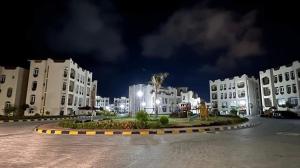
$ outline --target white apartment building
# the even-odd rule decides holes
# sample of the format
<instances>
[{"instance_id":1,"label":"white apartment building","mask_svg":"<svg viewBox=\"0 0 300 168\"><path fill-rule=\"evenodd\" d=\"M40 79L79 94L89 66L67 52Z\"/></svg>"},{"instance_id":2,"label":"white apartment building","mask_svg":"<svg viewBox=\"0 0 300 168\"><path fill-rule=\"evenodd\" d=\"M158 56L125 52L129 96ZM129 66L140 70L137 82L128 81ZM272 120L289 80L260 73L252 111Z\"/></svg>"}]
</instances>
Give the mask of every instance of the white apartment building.
<instances>
[{"instance_id":1,"label":"white apartment building","mask_svg":"<svg viewBox=\"0 0 300 168\"><path fill-rule=\"evenodd\" d=\"M211 80L209 81L210 85L210 98L212 111L218 110L222 114L229 114L232 109L236 109L239 115L244 115L248 116L252 115L256 115L260 113L261 104L260 101L259 84L258 80L251 76L251 78L244 74L240 77L236 76L232 78L227 78L223 80L218 79L213 81Z\"/></svg>"},{"instance_id":2,"label":"white apartment building","mask_svg":"<svg viewBox=\"0 0 300 168\"><path fill-rule=\"evenodd\" d=\"M172 87L162 87L159 91L157 95L157 99L155 101L155 95L153 86L148 84L149 85L142 84L139 84L135 85L129 86L129 111L130 115L135 115L136 112L140 110L144 110L148 113L151 114L155 114L155 103L157 104L158 108L158 114L169 114L175 111L177 107L177 105L180 101L181 97L177 94L177 89Z\"/></svg>"},{"instance_id":3,"label":"white apartment building","mask_svg":"<svg viewBox=\"0 0 300 168\"><path fill-rule=\"evenodd\" d=\"M5 113L5 109L9 108L10 107L15 107L17 108L16 113L17 111L19 115L22 115L24 111L21 109L25 107L25 104L26 96L28 77L28 70L25 69L20 67L12 68L7 68L0 66L0 115L4 115Z\"/></svg>"},{"instance_id":4,"label":"white apartment building","mask_svg":"<svg viewBox=\"0 0 300 168\"><path fill-rule=\"evenodd\" d=\"M200 104L201 98L200 100L200 96L199 98L198 95L192 91L185 91L187 92L182 92L180 93L181 97L181 103L190 103L191 107L192 110L190 110L194 113L197 113L197 109Z\"/></svg>"},{"instance_id":5,"label":"white apartment building","mask_svg":"<svg viewBox=\"0 0 300 168\"><path fill-rule=\"evenodd\" d=\"M97 86L96 81L92 81L92 73L82 68L76 63L72 59L62 60L53 60L49 58L46 60L30 60L30 67L28 84L26 102L30 107L26 110L25 115L33 115L37 113L41 115L66 115L73 114L78 112L78 107L91 106L92 104L92 91L94 90L93 96L95 95Z\"/></svg>"},{"instance_id":6,"label":"white apartment building","mask_svg":"<svg viewBox=\"0 0 300 168\"><path fill-rule=\"evenodd\" d=\"M263 111L267 110L271 107L276 107L280 110L286 110L287 103L294 107L299 106L300 102L300 65L299 61L295 61L290 65L284 65L277 68L273 68L262 71L259 72L260 78L261 88L260 86L262 101Z\"/></svg>"},{"instance_id":7,"label":"white apartment building","mask_svg":"<svg viewBox=\"0 0 300 168\"><path fill-rule=\"evenodd\" d=\"M118 113L129 113L129 98L125 97L121 97L119 98L114 98L114 111Z\"/></svg>"},{"instance_id":8,"label":"white apartment building","mask_svg":"<svg viewBox=\"0 0 300 168\"><path fill-rule=\"evenodd\" d=\"M110 104L109 97L106 97L96 96L96 106L94 107L98 108L107 109L105 108L109 107Z\"/></svg>"}]
</instances>

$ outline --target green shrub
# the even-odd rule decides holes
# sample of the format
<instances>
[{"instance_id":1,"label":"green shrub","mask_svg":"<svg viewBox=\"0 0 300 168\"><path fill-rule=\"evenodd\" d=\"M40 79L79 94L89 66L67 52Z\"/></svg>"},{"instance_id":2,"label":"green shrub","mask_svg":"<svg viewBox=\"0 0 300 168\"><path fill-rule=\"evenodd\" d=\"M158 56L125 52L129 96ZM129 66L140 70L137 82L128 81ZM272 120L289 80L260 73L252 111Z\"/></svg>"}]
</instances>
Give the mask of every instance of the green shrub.
<instances>
[{"instance_id":1,"label":"green shrub","mask_svg":"<svg viewBox=\"0 0 300 168\"><path fill-rule=\"evenodd\" d=\"M231 109L230 112L231 115L236 116L237 116L237 110L235 109Z\"/></svg>"},{"instance_id":2,"label":"green shrub","mask_svg":"<svg viewBox=\"0 0 300 168\"><path fill-rule=\"evenodd\" d=\"M39 113L35 113L34 115L35 117L39 117L41 115Z\"/></svg>"},{"instance_id":3,"label":"green shrub","mask_svg":"<svg viewBox=\"0 0 300 168\"><path fill-rule=\"evenodd\" d=\"M167 125L169 122L169 121L168 117L164 116L161 116L159 121L161 121L159 122L163 125Z\"/></svg>"},{"instance_id":4,"label":"green shrub","mask_svg":"<svg viewBox=\"0 0 300 168\"><path fill-rule=\"evenodd\" d=\"M136 113L136 119L141 122L146 122L149 120L149 116L147 112L146 114L146 112L142 110Z\"/></svg>"}]
</instances>

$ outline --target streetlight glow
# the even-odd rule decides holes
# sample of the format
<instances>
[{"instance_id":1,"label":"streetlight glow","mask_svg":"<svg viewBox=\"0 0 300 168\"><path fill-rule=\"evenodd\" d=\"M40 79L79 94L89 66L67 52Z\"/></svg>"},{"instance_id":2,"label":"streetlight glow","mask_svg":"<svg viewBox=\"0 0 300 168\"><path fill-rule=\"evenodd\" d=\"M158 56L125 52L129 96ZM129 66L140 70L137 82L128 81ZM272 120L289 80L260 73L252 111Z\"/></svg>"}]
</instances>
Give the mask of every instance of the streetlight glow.
<instances>
[{"instance_id":1,"label":"streetlight glow","mask_svg":"<svg viewBox=\"0 0 300 168\"><path fill-rule=\"evenodd\" d=\"M143 93L140 89L137 93L138 98L139 97L142 97L143 95Z\"/></svg>"},{"instance_id":2,"label":"streetlight glow","mask_svg":"<svg viewBox=\"0 0 300 168\"><path fill-rule=\"evenodd\" d=\"M158 106L160 104L160 100L158 99L157 98L155 102Z\"/></svg>"},{"instance_id":3,"label":"streetlight glow","mask_svg":"<svg viewBox=\"0 0 300 168\"><path fill-rule=\"evenodd\" d=\"M124 104L121 104L120 107L122 109L126 108L125 107Z\"/></svg>"},{"instance_id":4,"label":"streetlight glow","mask_svg":"<svg viewBox=\"0 0 300 168\"><path fill-rule=\"evenodd\" d=\"M140 104L144 107L147 105L145 104L147 103L143 102Z\"/></svg>"}]
</instances>

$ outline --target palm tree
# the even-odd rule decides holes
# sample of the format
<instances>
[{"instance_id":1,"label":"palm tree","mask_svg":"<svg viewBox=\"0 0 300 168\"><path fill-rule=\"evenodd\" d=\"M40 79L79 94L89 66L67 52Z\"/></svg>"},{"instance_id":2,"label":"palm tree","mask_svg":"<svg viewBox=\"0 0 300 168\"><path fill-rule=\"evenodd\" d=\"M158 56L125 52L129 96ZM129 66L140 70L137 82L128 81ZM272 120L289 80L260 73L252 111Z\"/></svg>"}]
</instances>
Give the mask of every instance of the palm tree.
<instances>
[{"instance_id":1,"label":"palm tree","mask_svg":"<svg viewBox=\"0 0 300 168\"><path fill-rule=\"evenodd\" d=\"M152 84L154 88L155 98L154 96L155 103L154 101L155 107L155 114L157 118L158 115L158 110L156 102L157 96L157 94L159 90L161 87L161 86L165 79L169 74L167 73L160 73L152 75L151 79L150 84Z\"/></svg>"}]
</instances>

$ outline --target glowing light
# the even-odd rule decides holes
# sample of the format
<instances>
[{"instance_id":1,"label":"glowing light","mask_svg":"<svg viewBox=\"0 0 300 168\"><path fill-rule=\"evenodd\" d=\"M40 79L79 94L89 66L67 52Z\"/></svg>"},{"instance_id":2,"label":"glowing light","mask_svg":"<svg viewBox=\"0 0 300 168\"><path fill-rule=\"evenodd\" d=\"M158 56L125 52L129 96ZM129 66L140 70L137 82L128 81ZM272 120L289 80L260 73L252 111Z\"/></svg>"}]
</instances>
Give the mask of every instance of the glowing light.
<instances>
[{"instance_id":1,"label":"glowing light","mask_svg":"<svg viewBox=\"0 0 300 168\"><path fill-rule=\"evenodd\" d=\"M138 98L139 97L142 97L143 95L143 93L140 89L137 93Z\"/></svg>"},{"instance_id":2,"label":"glowing light","mask_svg":"<svg viewBox=\"0 0 300 168\"><path fill-rule=\"evenodd\" d=\"M162 102L158 99L156 99L155 103L158 105Z\"/></svg>"},{"instance_id":3,"label":"glowing light","mask_svg":"<svg viewBox=\"0 0 300 168\"><path fill-rule=\"evenodd\" d=\"M145 104L147 103L143 102L142 101L141 106L145 107L147 105Z\"/></svg>"},{"instance_id":4,"label":"glowing light","mask_svg":"<svg viewBox=\"0 0 300 168\"><path fill-rule=\"evenodd\" d=\"M124 104L121 104L120 107L122 109L126 108L125 107Z\"/></svg>"}]
</instances>

